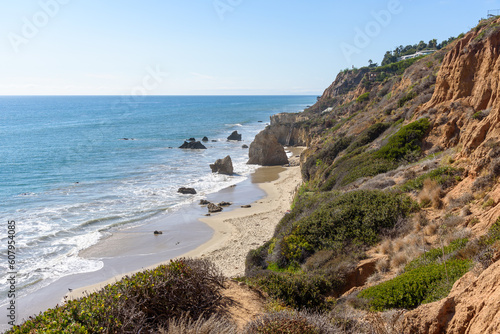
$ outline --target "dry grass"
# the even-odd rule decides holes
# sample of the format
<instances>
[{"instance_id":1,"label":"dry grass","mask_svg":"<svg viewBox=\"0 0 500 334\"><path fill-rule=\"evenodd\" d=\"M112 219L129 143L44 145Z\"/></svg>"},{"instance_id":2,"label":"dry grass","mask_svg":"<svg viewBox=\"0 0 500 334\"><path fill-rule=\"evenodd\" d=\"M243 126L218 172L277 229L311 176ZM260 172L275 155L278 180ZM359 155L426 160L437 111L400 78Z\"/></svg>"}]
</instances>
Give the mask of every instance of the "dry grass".
<instances>
[{"instance_id":1,"label":"dry grass","mask_svg":"<svg viewBox=\"0 0 500 334\"><path fill-rule=\"evenodd\" d=\"M464 217L452 215L449 215L445 217L444 220L443 224L448 228L454 228L464 223L465 221Z\"/></svg>"},{"instance_id":2,"label":"dry grass","mask_svg":"<svg viewBox=\"0 0 500 334\"><path fill-rule=\"evenodd\" d=\"M453 232L446 236L444 240L446 244L448 244L454 240L466 238L470 238L472 236L472 232L470 228L464 227L462 228L458 228L454 230L453 231Z\"/></svg>"},{"instance_id":3,"label":"dry grass","mask_svg":"<svg viewBox=\"0 0 500 334\"><path fill-rule=\"evenodd\" d=\"M430 179L424 180L424 185L422 190L419 194L418 197L422 206L425 207L431 205L436 209L440 209L442 206L442 202L441 198L442 194L442 190L440 184L439 186L437 182Z\"/></svg>"},{"instance_id":4,"label":"dry grass","mask_svg":"<svg viewBox=\"0 0 500 334\"><path fill-rule=\"evenodd\" d=\"M216 316L212 316L207 319L200 318L196 321L184 315L183 317L170 321L167 329L161 328L157 332L161 334L238 334L237 326L231 321L225 318L221 318Z\"/></svg>"},{"instance_id":5,"label":"dry grass","mask_svg":"<svg viewBox=\"0 0 500 334\"><path fill-rule=\"evenodd\" d=\"M371 313L367 316L367 320L369 323L371 328L371 332L375 334L399 334L403 332L403 325L404 315L405 311L401 310L391 310L391 311Z\"/></svg>"},{"instance_id":6,"label":"dry grass","mask_svg":"<svg viewBox=\"0 0 500 334\"><path fill-rule=\"evenodd\" d=\"M396 271L397 270L405 265L409 262L409 258L406 252L399 252L392 257L390 262L391 268Z\"/></svg>"},{"instance_id":7,"label":"dry grass","mask_svg":"<svg viewBox=\"0 0 500 334\"><path fill-rule=\"evenodd\" d=\"M405 243L405 248L408 249L414 248L417 247L420 241L420 238L415 234L410 234L403 238L403 242Z\"/></svg>"},{"instance_id":8,"label":"dry grass","mask_svg":"<svg viewBox=\"0 0 500 334\"><path fill-rule=\"evenodd\" d=\"M368 277L367 281L365 282L369 285L374 285L378 283L383 279L383 275L381 273L377 272L375 272L375 273Z\"/></svg>"},{"instance_id":9,"label":"dry grass","mask_svg":"<svg viewBox=\"0 0 500 334\"><path fill-rule=\"evenodd\" d=\"M393 253L398 253L404 249L405 245L403 239L395 239L393 243Z\"/></svg>"},{"instance_id":10,"label":"dry grass","mask_svg":"<svg viewBox=\"0 0 500 334\"><path fill-rule=\"evenodd\" d=\"M428 224L424 229L424 235L427 236L431 236L435 235L438 228L437 224L433 222L433 223Z\"/></svg>"},{"instance_id":11,"label":"dry grass","mask_svg":"<svg viewBox=\"0 0 500 334\"><path fill-rule=\"evenodd\" d=\"M378 273L386 273L389 271L390 267L390 262L388 258L384 257L385 258L381 258L376 262L376 266L375 266Z\"/></svg>"},{"instance_id":12,"label":"dry grass","mask_svg":"<svg viewBox=\"0 0 500 334\"><path fill-rule=\"evenodd\" d=\"M392 252L393 251L393 247L392 242L390 239L385 239L380 245L378 249L380 254L382 254L386 255Z\"/></svg>"},{"instance_id":13,"label":"dry grass","mask_svg":"<svg viewBox=\"0 0 500 334\"><path fill-rule=\"evenodd\" d=\"M248 323L242 333L249 334L256 334L260 333L273 334L279 334L283 333L296 334L309 333L326 334L335 333L336 328L332 324L329 318L322 314L304 312L288 311L281 311L272 313L262 314L256 319Z\"/></svg>"},{"instance_id":14,"label":"dry grass","mask_svg":"<svg viewBox=\"0 0 500 334\"><path fill-rule=\"evenodd\" d=\"M471 202L474 198L474 196L470 193L466 193L461 196L455 199L456 198L450 198L448 202L448 206L447 208L448 210L452 210L456 208L461 208L465 206Z\"/></svg>"},{"instance_id":15,"label":"dry grass","mask_svg":"<svg viewBox=\"0 0 500 334\"><path fill-rule=\"evenodd\" d=\"M461 209L460 214L462 217L466 217L472 214L471 209L470 211L470 207L471 206L467 205L465 206Z\"/></svg>"}]
</instances>

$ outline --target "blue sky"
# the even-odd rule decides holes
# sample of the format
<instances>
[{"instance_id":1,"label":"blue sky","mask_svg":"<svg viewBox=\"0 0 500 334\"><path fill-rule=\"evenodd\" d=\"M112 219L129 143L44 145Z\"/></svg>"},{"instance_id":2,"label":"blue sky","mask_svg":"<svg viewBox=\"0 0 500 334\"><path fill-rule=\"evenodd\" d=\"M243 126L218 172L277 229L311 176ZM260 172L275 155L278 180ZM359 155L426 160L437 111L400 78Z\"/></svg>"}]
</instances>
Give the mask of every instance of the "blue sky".
<instances>
[{"instance_id":1,"label":"blue sky","mask_svg":"<svg viewBox=\"0 0 500 334\"><path fill-rule=\"evenodd\" d=\"M332 82L339 71L353 65L360 67L366 65L369 59L380 63L385 52L399 45L413 44L435 38L440 41L470 30L491 9L500 8L500 0L459 1L455 0L376 0L339 1L331 0L148 0L139 1L125 0L0 0L0 95L132 95L139 94L162 95L217 95L304 94L319 95Z\"/></svg>"}]
</instances>

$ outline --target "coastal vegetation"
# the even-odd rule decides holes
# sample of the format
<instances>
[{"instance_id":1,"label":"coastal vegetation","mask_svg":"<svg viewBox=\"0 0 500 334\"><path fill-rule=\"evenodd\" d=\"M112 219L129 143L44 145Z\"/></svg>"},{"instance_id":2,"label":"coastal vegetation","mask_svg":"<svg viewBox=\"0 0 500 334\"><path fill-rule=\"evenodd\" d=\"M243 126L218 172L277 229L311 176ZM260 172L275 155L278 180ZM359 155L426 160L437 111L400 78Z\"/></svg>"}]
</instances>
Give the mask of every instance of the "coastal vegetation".
<instances>
[{"instance_id":1,"label":"coastal vegetation","mask_svg":"<svg viewBox=\"0 0 500 334\"><path fill-rule=\"evenodd\" d=\"M98 292L92 293L80 299L67 301L64 305L58 306L29 319L20 326L15 326L7 333L122 333L153 332L159 328L168 326L171 320L186 317L196 320L200 318L207 319L216 314L221 306L221 292L225 279L211 263L205 260L181 259L126 277L115 283L108 285Z\"/></svg>"},{"instance_id":2,"label":"coastal vegetation","mask_svg":"<svg viewBox=\"0 0 500 334\"><path fill-rule=\"evenodd\" d=\"M463 48L482 46L492 35L498 36L498 20L492 19L481 23L467 35L438 44L435 40L399 48L386 54L382 65L341 72L315 105L301 113L296 122L267 127L265 135L274 135L281 144L292 139L309 145L301 159L301 174L304 182L296 193L291 210L280 220L271 239L247 253L245 275L234 280L266 298L265 312L239 329L227 317L223 295L224 279L211 264L203 260L181 260L126 278L93 294L50 310L13 329L10 333L30 333L45 328L58 332L136 332L143 327L145 332L158 330L162 333L408 333L425 332L425 326L414 332L409 314L416 318L435 317L426 323L448 321L463 309L470 310L469 306L452 304L459 299L453 292L464 274L477 285L500 258L500 219L498 215L498 183L500 175L500 152L497 134L489 134L493 120L489 112L478 114L478 110L486 110L492 94L485 88L476 105L468 104L469 94L450 100L449 88L456 81L476 92L472 82L459 82L465 75L445 71L466 70L464 57L474 57ZM438 50L430 55L399 61L393 58L430 47ZM441 309L413 314L423 307L439 307L439 301L453 293ZM491 292L492 304L498 305L497 295ZM489 76L489 72L477 70L475 75ZM474 310L480 312L484 304L482 299ZM491 281L486 280L485 290L493 289ZM451 49L457 57L446 56ZM436 320L436 314L446 314Z\"/></svg>"}]
</instances>

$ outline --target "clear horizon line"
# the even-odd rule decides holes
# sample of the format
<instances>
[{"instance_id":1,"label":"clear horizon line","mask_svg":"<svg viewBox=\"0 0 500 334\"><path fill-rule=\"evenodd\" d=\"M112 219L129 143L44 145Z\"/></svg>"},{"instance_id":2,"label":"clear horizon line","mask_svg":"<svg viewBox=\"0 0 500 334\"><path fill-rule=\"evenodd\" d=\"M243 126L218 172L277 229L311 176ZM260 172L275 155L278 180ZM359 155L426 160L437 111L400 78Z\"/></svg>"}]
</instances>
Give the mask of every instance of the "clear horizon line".
<instances>
[{"instance_id":1,"label":"clear horizon line","mask_svg":"<svg viewBox=\"0 0 500 334\"><path fill-rule=\"evenodd\" d=\"M86 97L84 96L93 97L99 96L106 97L134 97L138 98L153 97L164 97L171 96L169 97L184 96L320 96L323 94L169 94L147 95L138 95L116 94L0 94L0 97L33 97L40 96L65 97Z\"/></svg>"}]
</instances>

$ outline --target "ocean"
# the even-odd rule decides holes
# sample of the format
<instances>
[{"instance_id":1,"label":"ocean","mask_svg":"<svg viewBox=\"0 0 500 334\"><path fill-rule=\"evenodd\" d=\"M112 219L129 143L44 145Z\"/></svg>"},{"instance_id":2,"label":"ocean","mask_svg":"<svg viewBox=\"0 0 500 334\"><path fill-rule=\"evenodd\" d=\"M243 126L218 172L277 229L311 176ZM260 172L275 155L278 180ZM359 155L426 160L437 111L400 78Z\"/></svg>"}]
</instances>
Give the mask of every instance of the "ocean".
<instances>
[{"instance_id":1,"label":"ocean","mask_svg":"<svg viewBox=\"0 0 500 334\"><path fill-rule=\"evenodd\" d=\"M159 96L137 97L109 96L0 96L0 216L2 223L0 230L0 286L7 287L8 259L8 221L15 221L15 269L17 273L16 292L18 297L31 293L65 276L96 271L102 268L103 261L81 258L79 252L93 245L114 231L139 224L146 224L160 214L177 210L210 194L247 179L256 166L246 165L249 150L241 148L243 144L250 145L255 135L265 127L270 115L283 112L298 112L315 102L315 96ZM212 174L208 164L229 154L234 164L235 176ZM201 140L204 136L208 137L207 150L183 150L178 148L185 140L192 137ZM182 186L196 188L197 195L181 195L176 192ZM242 142L230 142L225 139L235 130L242 135ZM7 288L0 290L0 305L7 303Z\"/></svg>"}]
</instances>

